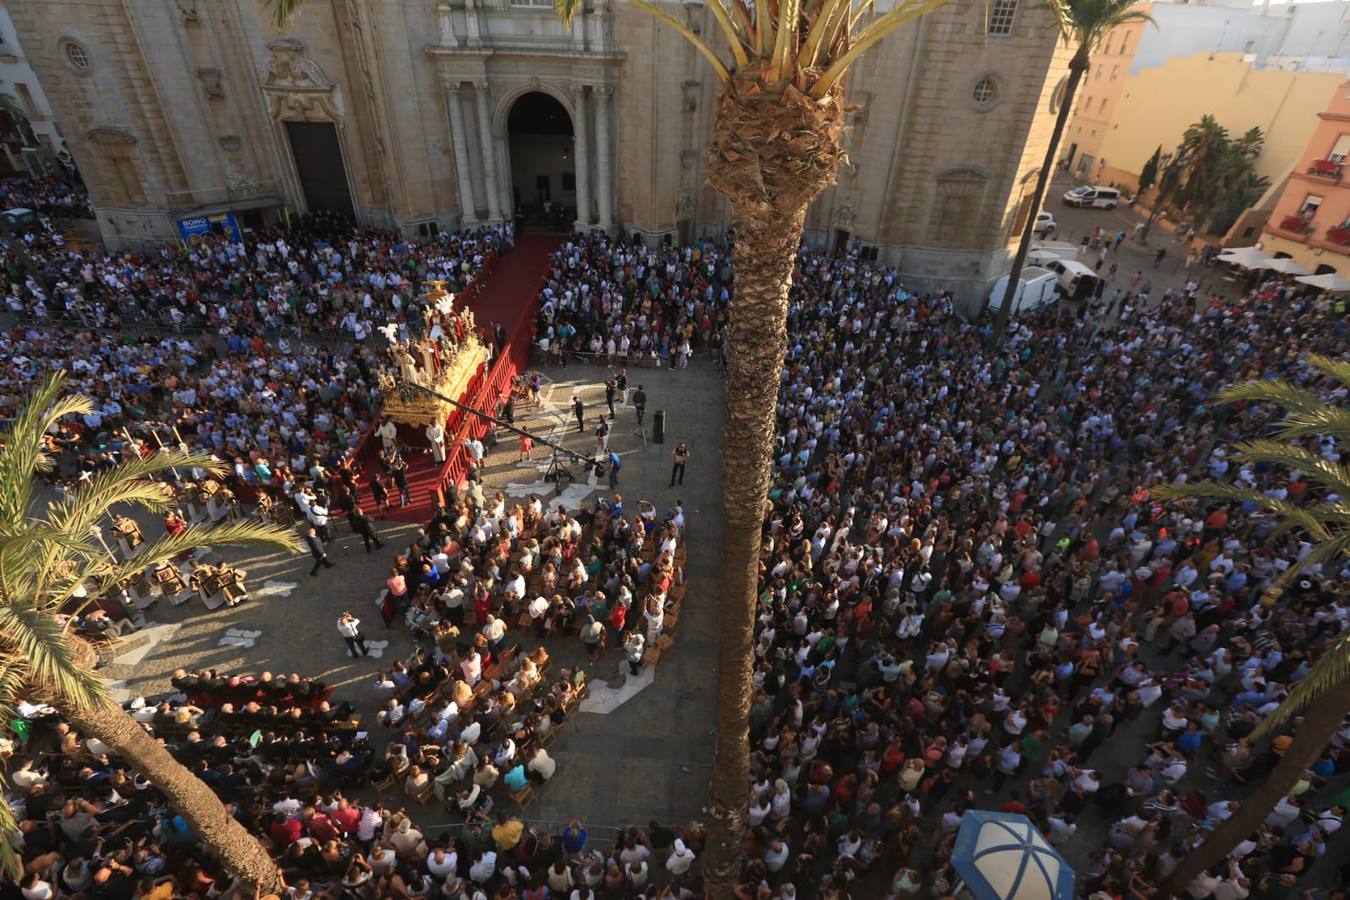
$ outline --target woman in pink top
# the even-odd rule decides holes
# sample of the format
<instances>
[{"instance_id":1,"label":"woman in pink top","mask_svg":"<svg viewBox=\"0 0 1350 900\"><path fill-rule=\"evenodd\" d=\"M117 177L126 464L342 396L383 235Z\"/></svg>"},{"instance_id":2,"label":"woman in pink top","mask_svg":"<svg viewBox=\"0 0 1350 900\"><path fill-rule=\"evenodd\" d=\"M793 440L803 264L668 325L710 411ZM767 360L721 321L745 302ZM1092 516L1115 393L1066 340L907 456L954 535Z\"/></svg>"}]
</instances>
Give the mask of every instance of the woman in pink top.
<instances>
[{"instance_id":1,"label":"woman in pink top","mask_svg":"<svg viewBox=\"0 0 1350 900\"><path fill-rule=\"evenodd\" d=\"M392 625L398 610L406 597L407 591L405 578L398 569L394 568L386 581L387 592L381 604L381 612L386 628Z\"/></svg>"}]
</instances>

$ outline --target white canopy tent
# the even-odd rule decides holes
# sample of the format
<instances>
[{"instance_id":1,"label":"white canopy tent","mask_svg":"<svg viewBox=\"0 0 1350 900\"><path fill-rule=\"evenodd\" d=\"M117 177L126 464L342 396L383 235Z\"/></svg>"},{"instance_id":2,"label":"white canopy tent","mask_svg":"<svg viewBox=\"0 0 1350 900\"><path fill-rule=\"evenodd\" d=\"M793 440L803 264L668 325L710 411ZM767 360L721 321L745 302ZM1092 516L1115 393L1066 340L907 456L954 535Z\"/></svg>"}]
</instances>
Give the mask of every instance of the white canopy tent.
<instances>
[{"instance_id":1,"label":"white canopy tent","mask_svg":"<svg viewBox=\"0 0 1350 900\"><path fill-rule=\"evenodd\" d=\"M1220 262L1231 263L1247 269L1267 268L1269 263L1273 262L1273 258L1264 253L1258 246L1239 248L1232 248L1222 251L1217 258Z\"/></svg>"},{"instance_id":2,"label":"white canopy tent","mask_svg":"<svg viewBox=\"0 0 1350 900\"><path fill-rule=\"evenodd\" d=\"M1264 265L1260 267L1271 271L1279 272L1283 274L1300 276L1309 274L1309 270L1299 264L1290 258L1274 258Z\"/></svg>"},{"instance_id":3,"label":"white canopy tent","mask_svg":"<svg viewBox=\"0 0 1350 900\"><path fill-rule=\"evenodd\" d=\"M1342 277L1335 273L1327 273L1318 275L1304 275L1293 279L1297 282L1308 285L1330 292L1350 292L1350 280Z\"/></svg>"}]
</instances>

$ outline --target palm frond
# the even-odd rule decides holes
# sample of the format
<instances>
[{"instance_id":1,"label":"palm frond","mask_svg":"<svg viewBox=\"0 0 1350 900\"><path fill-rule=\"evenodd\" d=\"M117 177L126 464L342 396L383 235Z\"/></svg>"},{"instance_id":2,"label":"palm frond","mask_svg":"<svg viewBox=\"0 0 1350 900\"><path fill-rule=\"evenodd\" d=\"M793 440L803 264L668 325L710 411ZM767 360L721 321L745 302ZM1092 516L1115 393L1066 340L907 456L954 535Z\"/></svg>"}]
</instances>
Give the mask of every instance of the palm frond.
<instances>
[{"instance_id":1,"label":"palm frond","mask_svg":"<svg viewBox=\"0 0 1350 900\"><path fill-rule=\"evenodd\" d=\"M8 801L7 782L0 773L0 874L18 883L23 874L23 863L21 853L16 843L19 832L19 824L16 816Z\"/></svg>"},{"instance_id":2,"label":"palm frond","mask_svg":"<svg viewBox=\"0 0 1350 900\"><path fill-rule=\"evenodd\" d=\"M1327 376L1336 380L1346 387L1350 387L1350 362L1336 359L1319 354L1305 354L1304 360Z\"/></svg>"},{"instance_id":3,"label":"palm frond","mask_svg":"<svg viewBox=\"0 0 1350 900\"><path fill-rule=\"evenodd\" d=\"M1303 713L1323 697L1333 691L1343 691L1350 678L1350 630L1336 637L1303 679L1297 682L1277 708L1264 718L1248 737L1248 741L1254 742L1267 735L1292 718Z\"/></svg>"},{"instance_id":4,"label":"palm frond","mask_svg":"<svg viewBox=\"0 0 1350 900\"><path fill-rule=\"evenodd\" d=\"M1350 411L1327 404L1314 392L1299 388L1282 381L1253 381L1235 385L1219 393L1216 399L1229 404L1236 401L1271 403L1282 407L1286 413L1280 421L1279 437L1289 438L1320 434L1331 435L1342 441L1350 441Z\"/></svg>"},{"instance_id":5,"label":"palm frond","mask_svg":"<svg viewBox=\"0 0 1350 900\"><path fill-rule=\"evenodd\" d=\"M798 36L797 24L800 7L800 0L779 0L779 19L776 37L771 58L771 64L765 77L769 81L773 82L787 80L794 74L791 70L790 59L793 55L793 45Z\"/></svg>"},{"instance_id":6,"label":"palm frond","mask_svg":"<svg viewBox=\"0 0 1350 900\"><path fill-rule=\"evenodd\" d=\"M655 6L643 0L629 0L635 5L674 29L693 45L711 64L720 81L725 84L731 80L729 70L715 52L685 25Z\"/></svg>"},{"instance_id":7,"label":"palm frond","mask_svg":"<svg viewBox=\"0 0 1350 900\"><path fill-rule=\"evenodd\" d=\"M306 0L265 0L267 6L271 9L274 22L278 30L286 30Z\"/></svg>"},{"instance_id":8,"label":"palm frond","mask_svg":"<svg viewBox=\"0 0 1350 900\"><path fill-rule=\"evenodd\" d=\"M747 47L753 42L748 32L743 32L738 21L734 21L727 9L723 4L723 0L706 0L705 4L722 30L730 48L737 67L745 67L749 62ZM733 6L739 6L739 0L730 0Z\"/></svg>"},{"instance_id":9,"label":"palm frond","mask_svg":"<svg viewBox=\"0 0 1350 900\"><path fill-rule=\"evenodd\" d=\"M66 373L57 371L36 387L5 430L4 439L0 443L0 531L11 533L21 529L31 503L33 475L50 467L50 461L45 451L44 436L49 429L67 415L85 414L92 410L92 402L80 396L62 397Z\"/></svg>"},{"instance_id":10,"label":"palm frond","mask_svg":"<svg viewBox=\"0 0 1350 900\"><path fill-rule=\"evenodd\" d=\"M125 459L118 465L95 476L84 486L49 509L48 520L53 527L75 535L82 535L119 505L135 506L157 512L173 506L173 493L167 484L149 479L175 468L199 468L213 474L224 472L225 468L220 461L208 455L165 450L143 458L138 456Z\"/></svg>"},{"instance_id":11,"label":"palm frond","mask_svg":"<svg viewBox=\"0 0 1350 900\"><path fill-rule=\"evenodd\" d=\"M1333 462L1300 446L1264 439L1240 443L1235 448L1243 461L1271 464L1299 470L1311 480L1340 495L1350 497L1350 466Z\"/></svg>"},{"instance_id":12,"label":"palm frond","mask_svg":"<svg viewBox=\"0 0 1350 900\"><path fill-rule=\"evenodd\" d=\"M1228 502L1249 503L1266 510L1304 530L1312 537L1318 540L1325 540L1330 537L1330 533L1315 507L1301 507L1292 503L1271 497L1257 491L1232 485L1209 483L1194 484L1170 484L1157 486L1151 490L1154 495L1161 499L1174 499L1195 498L1221 500Z\"/></svg>"},{"instance_id":13,"label":"palm frond","mask_svg":"<svg viewBox=\"0 0 1350 900\"><path fill-rule=\"evenodd\" d=\"M0 605L0 655L7 659L24 659L30 681L41 689L50 691L65 702L81 708L90 709L107 699L106 685L98 675L80 667L71 646L66 641L64 628L46 609L31 602L12 599L8 605Z\"/></svg>"},{"instance_id":14,"label":"palm frond","mask_svg":"<svg viewBox=\"0 0 1350 900\"><path fill-rule=\"evenodd\" d=\"M812 96L822 99L843 76L851 65L869 48L906 23L945 4L948 0L903 0L896 7L868 24L852 41L848 49L831 62L810 90Z\"/></svg>"},{"instance_id":15,"label":"palm frond","mask_svg":"<svg viewBox=\"0 0 1350 900\"><path fill-rule=\"evenodd\" d=\"M99 592L107 590L118 583L132 577L149 566L156 566L200 547L215 548L242 544L292 552L298 550L300 543L294 531L285 527L240 521L235 521L208 528L194 527L177 536L167 535L143 545L135 557L127 561L100 566L84 574L99 585Z\"/></svg>"}]
</instances>

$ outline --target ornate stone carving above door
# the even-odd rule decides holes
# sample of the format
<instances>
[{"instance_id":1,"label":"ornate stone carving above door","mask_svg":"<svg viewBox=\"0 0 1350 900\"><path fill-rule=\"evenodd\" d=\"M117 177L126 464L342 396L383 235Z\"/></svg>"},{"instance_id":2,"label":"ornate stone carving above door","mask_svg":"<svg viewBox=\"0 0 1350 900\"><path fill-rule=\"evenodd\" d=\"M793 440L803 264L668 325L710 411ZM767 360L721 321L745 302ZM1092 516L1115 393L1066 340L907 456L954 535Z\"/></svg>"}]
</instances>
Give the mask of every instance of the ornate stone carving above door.
<instances>
[{"instance_id":1,"label":"ornate stone carving above door","mask_svg":"<svg viewBox=\"0 0 1350 900\"><path fill-rule=\"evenodd\" d=\"M336 84L327 77L317 62L306 56L304 43L292 38L281 38L269 44L268 48L272 55L262 87L273 118L279 121L322 121L339 122L343 119L340 98Z\"/></svg>"}]
</instances>

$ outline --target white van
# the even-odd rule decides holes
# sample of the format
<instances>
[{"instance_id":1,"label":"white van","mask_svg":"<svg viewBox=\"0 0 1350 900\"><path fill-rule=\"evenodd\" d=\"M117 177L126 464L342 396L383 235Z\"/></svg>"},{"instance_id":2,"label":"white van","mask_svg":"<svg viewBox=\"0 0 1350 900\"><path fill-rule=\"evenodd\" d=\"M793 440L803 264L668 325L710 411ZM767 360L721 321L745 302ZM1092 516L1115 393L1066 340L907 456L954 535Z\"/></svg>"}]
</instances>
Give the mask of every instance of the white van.
<instances>
[{"instance_id":1,"label":"white van","mask_svg":"<svg viewBox=\"0 0 1350 900\"><path fill-rule=\"evenodd\" d=\"M1014 299L1012 312L1016 314L1033 310L1056 301L1058 282L1058 275L1049 269L1032 266L1023 267ZM1001 308L1009 277L1006 275L997 281L991 292L988 309L990 313L997 313Z\"/></svg>"},{"instance_id":2,"label":"white van","mask_svg":"<svg viewBox=\"0 0 1350 900\"><path fill-rule=\"evenodd\" d=\"M1091 295L1100 279L1096 272L1089 267L1075 260L1054 260L1045 267L1056 274L1060 289L1066 298L1075 299Z\"/></svg>"},{"instance_id":3,"label":"white van","mask_svg":"<svg viewBox=\"0 0 1350 900\"><path fill-rule=\"evenodd\" d=\"M1063 196L1063 202L1069 207L1082 207L1108 209L1114 209L1120 201L1120 191L1114 188L1095 186L1081 186L1066 192Z\"/></svg>"},{"instance_id":4,"label":"white van","mask_svg":"<svg viewBox=\"0 0 1350 900\"><path fill-rule=\"evenodd\" d=\"M1080 249L1079 245L1070 242L1058 241L1033 241L1029 249L1026 264L1045 267L1048 263L1056 260L1077 259Z\"/></svg>"}]
</instances>

